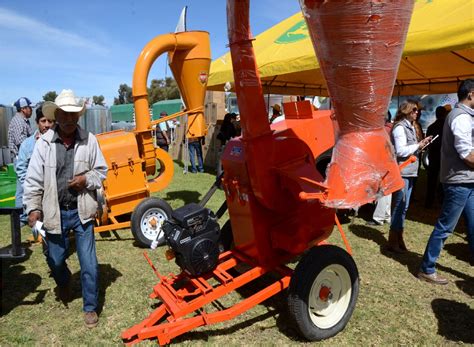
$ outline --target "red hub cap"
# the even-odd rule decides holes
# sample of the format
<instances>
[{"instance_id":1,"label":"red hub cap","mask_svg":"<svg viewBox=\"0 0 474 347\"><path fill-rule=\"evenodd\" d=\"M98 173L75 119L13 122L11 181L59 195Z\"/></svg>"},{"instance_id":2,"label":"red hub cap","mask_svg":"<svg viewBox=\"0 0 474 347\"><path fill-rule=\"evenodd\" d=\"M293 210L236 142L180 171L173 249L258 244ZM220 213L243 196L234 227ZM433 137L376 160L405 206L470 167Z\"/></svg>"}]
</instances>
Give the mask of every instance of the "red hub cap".
<instances>
[{"instance_id":1,"label":"red hub cap","mask_svg":"<svg viewBox=\"0 0 474 347\"><path fill-rule=\"evenodd\" d=\"M329 287L323 286L322 286L319 292L319 296L320 300L325 301L327 301L330 296L331 292L331 289Z\"/></svg>"}]
</instances>

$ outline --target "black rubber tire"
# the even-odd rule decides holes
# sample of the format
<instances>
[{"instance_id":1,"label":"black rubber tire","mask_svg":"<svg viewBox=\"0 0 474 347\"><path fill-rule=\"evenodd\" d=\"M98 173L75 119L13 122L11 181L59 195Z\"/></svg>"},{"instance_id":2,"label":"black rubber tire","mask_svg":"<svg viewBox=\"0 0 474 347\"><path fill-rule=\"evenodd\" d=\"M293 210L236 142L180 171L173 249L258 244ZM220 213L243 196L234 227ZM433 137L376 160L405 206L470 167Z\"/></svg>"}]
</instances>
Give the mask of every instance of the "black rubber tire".
<instances>
[{"instance_id":1,"label":"black rubber tire","mask_svg":"<svg viewBox=\"0 0 474 347\"><path fill-rule=\"evenodd\" d=\"M423 166L427 171L429 168L429 148L422 152L421 159L421 161L423 165Z\"/></svg>"},{"instance_id":2,"label":"black rubber tire","mask_svg":"<svg viewBox=\"0 0 474 347\"><path fill-rule=\"evenodd\" d=\"M220 237L219 248L220 252L222 252L227 251L232 249L234 244L232 229L230 220L227 220L226 222L221 229L220 233L221 233Z\"/></svg>"},{"instance_id":3,"label":"black rubber tire","mask_svg":"<svg viewBox=\"0 0 474 347\"><path fill-rule=\"evenodd\" d=\"M131 230L134 237L136 241L140 247L145 247L149 248L153 240L153 237L150 237L150 233L148 233L148 238L147 236L142 228L142 219L147 213L156 212L161 215L166 219L171 218L172 210L169 204L165 201L161 199L153 197L149 197L142 200L135 208L131 216ZM164 237L162 237L158 245L159 246L165 243Z\"/></svg>"},{"instance_id":4,"label":"black rubber tire","mask_svg":"<svg viewBox=\"0 0 474 347\"><path fill-rule=\"evenodd\" d=\"M344 329L350 318L355 308L359 290L359 277L357 267L351 256L344 250L338 247L331 245L316 246L304 254L296 268L290 282L288 300L289 313L291 318L303 337L310 341L319 341L334 336ZM337 278L339 282L343 282L345 278L350 279L350 287L351 293L348 301L347 308L345 308L344 297L340 300L335 300L336 305L342 305L342 309L345 309L344 313L341 317L330 326L326 327L319 326L312 319L309 309L311 289L316 280L320 281L324 278L324 283L333 284L334 288L338 282L328 282L330 278ZM328 270L336 269L343 271L338 275ZM317 315L313 313L314 319L320 319ZM339 293L333 293L339 298ZM325 301L320 300L323 306ZM330 310L331 314L335 310ZM321 273L323 275L318 278ZM345 285L349 285L346 281Z\"/></svg>"}]
</instances>

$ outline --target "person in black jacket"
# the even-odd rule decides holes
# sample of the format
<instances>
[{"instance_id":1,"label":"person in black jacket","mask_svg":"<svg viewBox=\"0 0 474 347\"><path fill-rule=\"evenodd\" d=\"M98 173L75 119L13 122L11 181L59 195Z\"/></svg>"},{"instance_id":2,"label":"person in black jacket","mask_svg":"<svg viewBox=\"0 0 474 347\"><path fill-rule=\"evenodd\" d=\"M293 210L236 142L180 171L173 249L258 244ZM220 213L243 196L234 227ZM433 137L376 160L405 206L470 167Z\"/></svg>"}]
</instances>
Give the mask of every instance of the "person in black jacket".
<instances>
[{"instance_id":1,"label":"person in black jacket","mask_svg":"<svg viewBox=\"0 0 474 347\"><path fill-rule=\"evenodd\" d=\"M237 136L237 132L234 123L237 119L237 115L234 113L227 113L224 117L224 119L219 132L217 136L217 138L220 142L220 148L222 149L229 140L234 137Z\"/></svg>"},{"instance_id":2,"label":"person in black jacket","mask_svg":"<svg viewBox=\"0 0 474 347\"><path fill-rule=\"evenodd\" d=\"M437 191L438 191L442 197L442 193L439 188L439 179L442 136L443 128L446 117L450 110L450 105L436 107L436 121L427 128L427 136L433 136L433 138L437 135L440 137L431 143L428 149L428 155L429 165L427 169L427 183L425 199L425 208L432 208L434 203Z\"/></svg>"},{"instance_id":3,"label":"person in black jacket","mask_svg":"<svg viewBox=\"0 0 474 347\"><path fill-rule=\"evenodd\" d=\"M217 166L217 175L219 176L222 172L222 166L220 158L226 143L232 138L237 136L237 130L234 124L237 120L237 114L233 113L227 113L224 117L224 119L219 132L216 138L221 142L218 148L219 154L219 160Z\"/></svg>"}]
</instances>

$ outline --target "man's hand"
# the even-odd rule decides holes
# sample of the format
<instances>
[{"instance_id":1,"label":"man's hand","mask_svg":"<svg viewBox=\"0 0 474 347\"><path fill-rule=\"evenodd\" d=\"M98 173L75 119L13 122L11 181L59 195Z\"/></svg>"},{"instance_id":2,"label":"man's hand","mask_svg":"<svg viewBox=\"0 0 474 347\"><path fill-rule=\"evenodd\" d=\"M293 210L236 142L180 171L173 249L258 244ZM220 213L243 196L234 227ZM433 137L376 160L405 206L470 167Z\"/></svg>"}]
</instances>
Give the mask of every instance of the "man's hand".
<instances>
[{"instance_id":1,"label":"man's hand","mask_svg":"<svg viewBox=\"0 0 474 347\"><path fill-rule=\"evenodd\" d=\"M472 169L474 169L474 151L470 151L472 152L465 158L464 157L464 162Z\"/></svg>"},{"instance_id":2,"label":"man's hand","mask_svg":"<svg viewBox=\"0 0 474 347\"><path fill-rule=\"evenodd\" d=\"M30 227L33 227L37 221L41 219L41 212L37 210L29 213L28 218L28 223Z\"/></svg>"},{"instance_id":3,"label":"man's hand","mask_svg":"<svg viewBox=\"0 0 474 347\"><path fill-rule=\"evenodd\" d=\"M87 181L86 180L86 176L84 175L79 175L77 176L76 176L71 180L68 181L68 187L73 189L78 192L82 191L86 186Z\"/></svg>"}]
</instances>

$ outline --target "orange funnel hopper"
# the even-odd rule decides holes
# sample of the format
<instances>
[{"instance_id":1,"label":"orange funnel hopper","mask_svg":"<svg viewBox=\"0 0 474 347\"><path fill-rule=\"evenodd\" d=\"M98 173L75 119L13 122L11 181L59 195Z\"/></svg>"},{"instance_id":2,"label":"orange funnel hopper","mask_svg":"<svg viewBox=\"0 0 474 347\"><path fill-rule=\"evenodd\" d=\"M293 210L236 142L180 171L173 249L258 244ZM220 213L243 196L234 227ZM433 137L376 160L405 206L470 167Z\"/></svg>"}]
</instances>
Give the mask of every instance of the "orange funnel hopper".
<instances>
[{"instance_id":1,"label":"orange funnel hopper","mask_svg":"<svg viewBox=\"0 0 474 347\"><path fill-rule=\"evenodd\" d=\"M384 122L393 88L413 8L413 0L387 1L361 1L301 0L301 5L318 59L328 87L340 131L333 153L332 161L328 169L327 183L329 187L327 205L336 208L354 208L401 188L403 184L388 135L384 132Z\"/></svg>"},{"instance_id":2,"label":"orange funnel hopper","mask_svg":"<svg viewBox=\"0 0 474 347\"><path fill-rule=\"evenodd\" d=\"M182 97L187 109L192 112L188 112L188 129L186 135L188 137L199 137L207 135L207 129L203 113L204 109L203 107L211 59L209 39L209 33L196 31L193 34L193 40L200 43L191 46L189 50L183 50L171 52L169 54L170 67L181 92ZM179 41L181 35L188 35L188 33L176 33Z\"/></svg>"}]
</instances>

